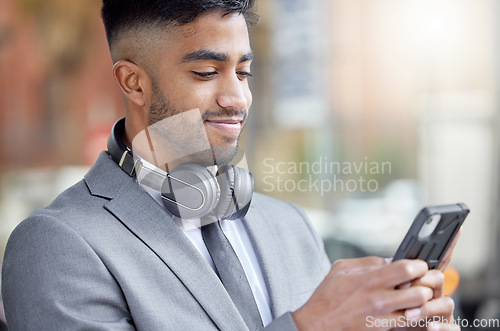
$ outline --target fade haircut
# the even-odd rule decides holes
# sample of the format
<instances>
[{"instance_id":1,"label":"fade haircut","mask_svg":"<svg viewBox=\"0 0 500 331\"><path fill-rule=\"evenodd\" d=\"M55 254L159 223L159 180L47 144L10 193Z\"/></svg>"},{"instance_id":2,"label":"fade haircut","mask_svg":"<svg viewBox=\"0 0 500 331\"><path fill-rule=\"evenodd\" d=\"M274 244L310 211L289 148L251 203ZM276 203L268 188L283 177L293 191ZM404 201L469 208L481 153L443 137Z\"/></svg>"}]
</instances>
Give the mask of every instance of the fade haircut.
<instances>
[{"instance_id":1,"label":"fade haircut","mask_svg":"<svg viewBox=\"0 0 500 331\"><path fill-rule=\"evenodd\" d=\"M174 25L184 25L192 22L201 15L207 12L221 11L223 16L228 15L233 13L242 14L245 18L249 27L256 23L258 19L254 8L255 0L103 0L103 5L101 13L106 32L108 43L111 49L122 33L130 30L157 27L168 27Z\"/></svg>"}]
</instances>

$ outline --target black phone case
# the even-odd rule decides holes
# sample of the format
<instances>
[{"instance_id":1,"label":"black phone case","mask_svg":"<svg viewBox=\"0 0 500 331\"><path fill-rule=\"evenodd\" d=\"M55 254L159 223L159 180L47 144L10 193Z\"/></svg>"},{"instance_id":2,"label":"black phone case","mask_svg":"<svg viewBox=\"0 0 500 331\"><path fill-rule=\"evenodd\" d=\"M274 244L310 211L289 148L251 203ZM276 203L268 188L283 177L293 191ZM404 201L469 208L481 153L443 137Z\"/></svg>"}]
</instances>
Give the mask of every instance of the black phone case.
<instances>
[{"instance_id":1,"label":"black phone case","mask_svg":"<svg viewBox=\"0 0 500 331\"><path fill-rule=\"evenodd\" d=\"M469 212L469 208L462 203L448 205L430 206L421 210L416 217L402 242L394 255L393 261L404 259L420 259L426 261L430 269L436 269L439 265L452 241L462 225ZM441 214L441 219L432 234L425 238L419 238L418 234L423 226L430 216L436 214Z\"/></svg>"}]
</instances>

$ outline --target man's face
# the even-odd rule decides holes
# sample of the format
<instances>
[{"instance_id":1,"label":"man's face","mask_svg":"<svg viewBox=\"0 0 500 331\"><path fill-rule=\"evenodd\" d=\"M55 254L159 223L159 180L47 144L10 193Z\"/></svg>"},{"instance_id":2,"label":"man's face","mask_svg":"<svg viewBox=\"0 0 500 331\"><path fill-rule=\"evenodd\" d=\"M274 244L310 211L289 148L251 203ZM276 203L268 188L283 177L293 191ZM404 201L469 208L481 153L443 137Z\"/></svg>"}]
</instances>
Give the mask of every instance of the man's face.
<instances>
[{"instance_id":1,"label":"man's face","mask_svg":"<svg viewBox=\"0 0 500 331\"><path fill-rule=\"evenodd\" d=\"M172 123L169 124L162 137L169 140L170 152L172 144L181 149L189 145L191 150L199 145L201 153L204 145L202 140L207 138L211 148L210 160L188 160L210 164L220 164L229 163L236 151L238 138L245 123L252 100L252 96L248 85L248 78L250 74L250 66L253 56L250 45L246 21L242 15L233 14L222 17L220 12L203 15L193 22L174 29L169 32L157 68L152 68L153 90L149 118L150 126L174 115L175 121L175 132L172 132ZM182 118L182 114L194 109L199 109L202 125L186 118Z\"/></svg>"}]
</instances>

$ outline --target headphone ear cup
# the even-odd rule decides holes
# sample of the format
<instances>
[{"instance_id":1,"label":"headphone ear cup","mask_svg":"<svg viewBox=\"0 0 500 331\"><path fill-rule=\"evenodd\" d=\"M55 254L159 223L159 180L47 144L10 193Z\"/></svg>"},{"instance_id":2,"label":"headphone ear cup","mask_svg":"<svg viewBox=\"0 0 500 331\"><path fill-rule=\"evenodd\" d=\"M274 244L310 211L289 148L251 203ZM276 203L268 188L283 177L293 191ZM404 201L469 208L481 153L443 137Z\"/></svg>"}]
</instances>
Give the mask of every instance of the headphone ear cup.
<instances>
[{"instance_id":1,"label":"headphone ear cup","mask_svg":"<svg viewBox=\"0 0 500 331\"><path fill-rule=\"evenodd\" d=\"M200 218L208 214L218 205L220 198L220 189L217 181L209 170L200 165L192 163L183 163L172 170L164 181L161 190L162 198L165 208L172 214L182 219L191 219Z\"/></svg>"},{"instance_id":2,"label":"headphone ear cup","mask_svg":"<svg viewBox=\"0 0 500 331\"><path fill-rule=\"evenodd\" d=\"M234 180L235 184L235 188L234 192L236 197L236 211L227 219L240 219L244 217L247 213L250 207L254 191L254 182L253 175L249 172L242 168L234 166L235 174L235 178Z\"/></svg>"},{"instance_id":3,"label":"headphone ear cup","mask_svg":"<svg viewBox=\"0 0 500 331\"><path fill-rule=\"evenodd\" d=\"M233 166L229 165L224 165L219 168L216 178L221 191L219 202L215 208L213 214L219 219L224 219L230 216L234 209L233 195L234 185L234 171Z\"/></svg>"},{"instance_id":4,"label":"headphone ear cup","mask_svg":"<svg viewBox=\"0 0 500 331\"><path fill-rule=\"evenodd\" d=\"M221 197L219 203L214 211L219 219L227 219L234 220L242 218L245 216L249 208L253 194L254 185L252 174L246 171L245 169L230 165L225 165L220 167L216 178L219 184L221 192Z\"/></svg>"}]
</instances>

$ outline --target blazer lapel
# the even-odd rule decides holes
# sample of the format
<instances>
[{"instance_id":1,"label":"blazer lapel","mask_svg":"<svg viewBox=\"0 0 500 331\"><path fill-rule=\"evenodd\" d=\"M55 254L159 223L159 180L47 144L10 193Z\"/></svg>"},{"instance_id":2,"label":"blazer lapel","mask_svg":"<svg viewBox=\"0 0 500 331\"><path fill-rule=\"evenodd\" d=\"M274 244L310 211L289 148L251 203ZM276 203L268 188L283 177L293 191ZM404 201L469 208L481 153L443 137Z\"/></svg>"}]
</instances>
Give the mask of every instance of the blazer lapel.
<instances>
[{"instance_id":1,"label":"blazer lapel","mask_svg":"<svg viewBox=\"0 0 500 331\"><path fill-rule=\"evenodd\" d=\"M260 264L268 290L271 302L271 311L274 319L279 317L290 309L289 304L291 301L290 272L287 267L286 258L283 253L278 236L269 225L273 220L268 218L260 209L256 208L252 205L251 210L245 218L244 223L250 237Z\"/></svg>"},{"instance_id":2,"label":"blazer lapel","mask_svg":"<svg viewBox=\"0 0 500 331\"><path fill-rule=\"evenodd\" d=\"M172 218L148 193L141 189L135 181L129 177L108 158L103 168L98 171L92 171L85 177L91 191L100 196L113 195L112 199L104 207L110 212L141 241L146 245L174 272L211 318L219 329L241 330L246 328L244 322L223 286L215 273L182 231L175 223ZM98 187L100 183L110 183L109 176L116 176L114 183L120 183L120 188L108 186L108 193L104 187ZM113 172L101 171L111 167ZM102 181L92 175L101 176ZM94 167L98 167L99 160ZM115 165L110 165L108 161Z\"/></svg>"}]
</instances>

